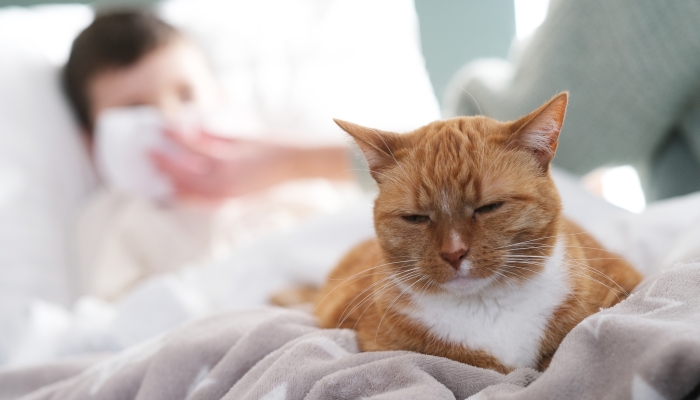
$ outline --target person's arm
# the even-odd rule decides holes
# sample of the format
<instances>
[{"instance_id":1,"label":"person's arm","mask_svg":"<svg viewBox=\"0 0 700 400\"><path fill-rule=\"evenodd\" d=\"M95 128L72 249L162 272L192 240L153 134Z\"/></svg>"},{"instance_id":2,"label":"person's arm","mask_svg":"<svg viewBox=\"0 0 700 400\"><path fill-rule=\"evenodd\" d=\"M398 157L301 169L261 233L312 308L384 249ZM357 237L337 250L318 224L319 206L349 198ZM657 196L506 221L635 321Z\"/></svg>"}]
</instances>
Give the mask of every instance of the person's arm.
<instances>
[{"instance_id":1,"label":"person's arm","mask_svg":"<svg viewBox=\"0 0 700 400\"><path fill-rule=\"evenodd\" d=\"M194 139L183 139L175 135L169 135L183 146L183 150L177 153L153 152L152 157L157 167L170 178L179 197L201 197L213 199L236 196L264 189L287 180L317 177L338 180L352 180L353 176L350 170L347 149L343 147L304 148L246 140L221 139L204 134Z\"/></svg>"},{"instance_id":2,"label":"person's arm","mask_svg":"<svg viewBox=\"0 0 700 400\"><path fill-rule=\"evenodd\" d=\"M657 1L557 0L550 3L546 19L519 54L512 69L500 63L477 61L467 66L454 78L443 103L446 116L471 115L480 114L501 120L509 120L525 114L555 93L565 90L570 92L571 98L554 165L581 176L601 166L631 164L638 168L643 185L648 189L659 188L656 198L698 189L690 180L682 180L682 176L694 176L700 167L700 155L692 155L690 146L672 136L685 112L691 109L694 97L699 95L700 81L700 30L696 29L700 16L700 4L697 0ZM671 181L680 188L664 188ZM668 143L674 145L669 152L663 146ZM647 195L654 195L655 190L647 190ZM668 160L672 168L663 165Z\"/></svg>"}]
</instances>

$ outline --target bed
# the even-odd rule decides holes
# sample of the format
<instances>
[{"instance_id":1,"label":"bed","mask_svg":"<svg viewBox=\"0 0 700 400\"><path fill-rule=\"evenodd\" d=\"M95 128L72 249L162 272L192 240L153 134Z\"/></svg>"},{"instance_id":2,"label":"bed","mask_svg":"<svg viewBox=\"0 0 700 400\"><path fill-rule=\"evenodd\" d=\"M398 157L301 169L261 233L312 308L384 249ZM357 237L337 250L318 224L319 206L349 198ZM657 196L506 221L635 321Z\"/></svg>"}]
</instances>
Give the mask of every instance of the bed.
<instances>
[{"instance_id":1,"label":"bed","mask_svg":"<svg viewBox=\"0 0 700 400\"><path fill-rule=\"evenodd\" d=\"M575 178L555 169L553 173L563 198L565 213L611 249L626 256L647 278L627 301L587 318L566 337L546 373L522 368L505 375L435 357L406 352L359 353L351 330L319 330L310 314L265 306L272 292L293 284L320 284L339 257L354 244L372 235L371 195L334 214L305 221L291 231L267 236L219 261L147 280L115 305L79 295L68 242L72 214L96 184L75 125L62 100L57 75L71 37L91 20L91 11L83 6L46 7L0 10L0 51L6 56L0 66L0 236L0 390L0 399L99 398L173 399L424 398L494 399L591 398L671 399L697 398L700 377L700 265L691 261L700 257L700 193L653 204L640 214L629 213L585 192ZM318 88L313 95L298 97L291 82L283 92L264 93L261 120L249 122L252 127L298 124L295 129L310 133L303 140L326 143L344 139L325 135L332 115L388 129L406 130L440 117L415 37L417 27L412 2L397 0L378 6L373 2L335 1L319 11L311 1L293 17L307 22L306 27L337 35L332 43L308 44L303 29L287 44L286 60L265 57L280 50L273 46L260 53L245 52L252 44L239 36L246 17L236 13L243 2L229 2L236 24L214 11L217 1L172 0L162 8L163 15L196 37L206 39L223 82L236 86L266 77L251 78L241 54L276 65L291 60L300 52L311 56L296 67L303 67L299 85ZM351 41L339 34L340 14L374 28L373 34ZM344 79L368 57L385 58L381 69L368 72L375 80L355 81ZM54 39L64 46L48 46L45 38L33 38L25 32L48 21L56 22ZM221 37L236 37L237 52L216 52L229 43ZM396 32L381 30L382 17L396 19ZM297 105L292 116L283 112L290 101ZM260 13L277 2L269 0L255 9ZM317 71L330 69L337 73L318 77ZM332 99L319 111L319 99ZM331 48L345 42L343 53ZM354 56L349 64L338 54ZM241 108L251 99L238 98ZM366 102L367 92L379 93ZM394 53L383 54L390 45Z\"/></svg>"}]
</instances>

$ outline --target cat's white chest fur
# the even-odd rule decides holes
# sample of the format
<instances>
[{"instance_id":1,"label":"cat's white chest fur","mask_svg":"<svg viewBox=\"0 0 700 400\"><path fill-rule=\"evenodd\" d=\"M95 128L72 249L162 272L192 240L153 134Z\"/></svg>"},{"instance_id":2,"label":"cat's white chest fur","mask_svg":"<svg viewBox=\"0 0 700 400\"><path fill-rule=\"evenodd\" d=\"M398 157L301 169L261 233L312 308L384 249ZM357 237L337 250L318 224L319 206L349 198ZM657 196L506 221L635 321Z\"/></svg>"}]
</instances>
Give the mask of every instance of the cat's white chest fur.
<instances>
[{"instance_id":1,"label":"cat's white chest fur","mask_svg":"<svg viewBox=\"0 0 700 400\"><path fill-rule=\"evenodd\" d=\"M433 294L419 293L411 293L413 306L404 310L407 315L428 327L431 333L442 340L476 350L484 350L495 357L505 366L537 368L540 345L545 330L554 312L570 293L566 272L563 267L565 256L565 239L561 236L556 242L553 253L546 261L542 271L525 282L515 290L506 286L502 291L486 290L483 295L456 296L450 293Z\"/></svg>"}]
</instances>

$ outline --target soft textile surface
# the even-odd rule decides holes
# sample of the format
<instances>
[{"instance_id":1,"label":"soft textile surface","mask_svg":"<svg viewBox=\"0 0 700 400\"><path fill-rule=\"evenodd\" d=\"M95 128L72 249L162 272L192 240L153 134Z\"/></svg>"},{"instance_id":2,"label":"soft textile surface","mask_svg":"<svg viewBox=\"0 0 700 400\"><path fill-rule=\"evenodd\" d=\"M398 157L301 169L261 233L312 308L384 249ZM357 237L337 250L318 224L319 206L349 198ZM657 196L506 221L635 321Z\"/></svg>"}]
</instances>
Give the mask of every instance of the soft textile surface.
<instances>
[{"instance_id":1,"label":"soft textile surface","mask_svg":"<svg viewBox=\"0 0 700 400\"><path fill-rule=\"evenodd\" d=\"M283 183L259 192L233 198L212 207L195 204L171 203L159 203L116 191L102 190L92 196L80 218L77 231L79 263L84 293L104 299L115 300L131 292L134 287L150 278L189 267L228 259L233 252L270 235L289 231L306 220L342 210L364 196L356 184L316 179L301 179Z\"/></svg>"},{"instance_id":2,"label":"soft textile surface","mask_svg":"<svg viewBox=\"0 0 700 400\"><path fill-rule=\"evenodd\" d=\"M70 231L75 213L81 202L95 184L83 146L76 134L76 127L61 96L57 70L39 54L7 42L7 37L2 36L5 20L0 12L0 155L0 363L5 359L14 339L17 319L21 318L32 298L41 297L45 300L68 306L77 296L76 272Z\"/></svg>"},{"instance_id":3,"label":"soft textile surface","mask_svg":"<svg viewBox=\"0 0 700 400\"><path fill-rule=\"evenodd\" d=\"M570 90L571 97L554 164L578 174L584 174L604 164L634 164L643 180L652 179L646 191L647 201L700 190L700 89L700 30L695 28L700 17L700 2L693 0L662 2L654 0L552 0L545 20L521 52L515 52L511 64L477 62L466 66L454 78L444 102L446 116L481 114L501 120L513 119L530 112L559 91Z\"/></svg>"},{"instance_id":4,"label":"soft textile surface","mask_svg":"<svg viewBox=\"0 0 700 400\"><path fill-rule=\"evenodd\" d=\"M319 399L382 396L386 399L465 398L491 385L497 384L524 385L539 375L533 370L518 371L507 377L492 371L487 371L445 359L408 352L358 353L354 333L349 330L321 330L315 327L315 320L305 313L269 308L223 314L202 320L137 346L93 366L76 375L23 398L30 399L81 399L95 396L104 399L130 398L155 400L160 399ZM19 394L15 387L28 389L33 381L46 385L45 375L58 376L59 364L41 368L29 368L24 371L0 371L0 398L6 393ZM65 367L75 372L76 363L72 362Z\"/></svg>"},{"instance_id":5,"label":"soft textile surface","mask_svg":"<svg viewBox=\"0 0 700 400\"><path fill-rule=\"evenodd\" d=\"M103 399L131 398L140 399L319 399L342 398L409 399L464 399L473 395L477 399L561 399L565 398L626 399L680 399L697 390L700 383L700 264L689 264L674 268L648 280L627 300L584 321L567 336L546 372L542 375L530 369L519 369L506 376L444 359L408 352L382 352L358 353L353 332L348 330L321 330L315 327L313 318L300 312L269 308L220 314L198 321L134 347L94 365L73 376L44 387L51 376L60 377L63 368L69 372L79 370L77 362L18 370L0 370L0 398L13 398L33 387L39 389L21 399L83 399L91 396Z\"/></svg>"}]
</instances>

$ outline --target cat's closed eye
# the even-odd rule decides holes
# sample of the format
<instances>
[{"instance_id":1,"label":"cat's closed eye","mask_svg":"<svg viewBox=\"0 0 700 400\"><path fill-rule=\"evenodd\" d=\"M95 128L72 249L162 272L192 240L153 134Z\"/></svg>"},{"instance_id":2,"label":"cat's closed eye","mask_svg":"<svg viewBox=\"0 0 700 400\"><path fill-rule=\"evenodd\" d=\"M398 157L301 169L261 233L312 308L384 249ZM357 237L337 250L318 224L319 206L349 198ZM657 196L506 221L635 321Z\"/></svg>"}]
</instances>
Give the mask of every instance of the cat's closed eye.
<instances>
[{"instance_id":1,"label":"cat's closed eye","mask_svg":"<svg viewBox=\"0 0 700 400\"><path fill-rule=\"evenodd\" d=\"M481 214L490 212L494 211L499 208L505 203L503 202L494 202L496 203L491 203L480 207L476 209L475 208L474 214Z\"/></svg>"},{"instance_id":2,"label":"cat's closed eye","mask_svg":"<svg viewBox=\"0 0 700 400\"><path fill-rule=\"evenodd\" d=\"M401 217L406 221L413 223L420 223L427 222L430 220L429 216L425 215L405 215Z\"/></svg>"}]
</instances>

